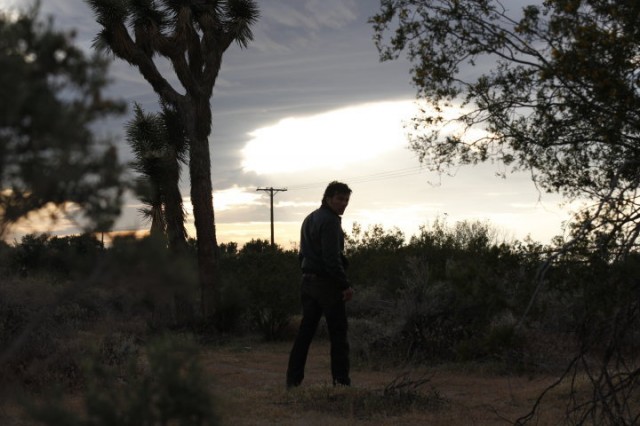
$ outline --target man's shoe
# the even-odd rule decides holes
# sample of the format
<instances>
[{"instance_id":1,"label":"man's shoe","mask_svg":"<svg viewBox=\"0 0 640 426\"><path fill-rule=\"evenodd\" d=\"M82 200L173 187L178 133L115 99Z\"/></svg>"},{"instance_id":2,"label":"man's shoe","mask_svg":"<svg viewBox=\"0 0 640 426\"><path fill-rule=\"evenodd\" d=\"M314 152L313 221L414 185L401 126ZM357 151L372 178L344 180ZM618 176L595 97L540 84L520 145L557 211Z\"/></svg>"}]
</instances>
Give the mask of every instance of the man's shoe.
<instances>
[{"instance_id":1,"label":"man's shoe","mask_svg":"<svg viewBox=\"0 0 640 426\"><path fill-rule=\"evenodd\" d=\"M351 380L348 378L344 379L334 379L333 381L333 385L336 386L351 386Z\"/></svg>"},{"instance_id":2,"label":"man's shoe","mask_svg":"<svg viewBox=\"0 0 640 426\"><path fill-rule=\"evenodd\" d=\"M286 385L287 389L287 390L300 386L301 382L287 381Z\"/></svg>"}]
</instances>

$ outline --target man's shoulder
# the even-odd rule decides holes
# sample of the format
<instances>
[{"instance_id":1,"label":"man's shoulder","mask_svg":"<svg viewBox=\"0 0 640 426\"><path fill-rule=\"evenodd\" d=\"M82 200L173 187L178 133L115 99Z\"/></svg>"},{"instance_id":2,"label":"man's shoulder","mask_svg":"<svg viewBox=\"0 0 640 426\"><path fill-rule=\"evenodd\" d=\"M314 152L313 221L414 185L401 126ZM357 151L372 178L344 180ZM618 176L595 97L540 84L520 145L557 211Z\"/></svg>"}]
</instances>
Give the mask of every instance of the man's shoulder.
<instances>
[{"instance_id":1,"label":"man's shoulder","mask_svg":"<svg viewBox=\"0 0 640 426\"><path fill-rule=\"evenodd\" d=\"M308 217L312 216L318 220L324 222L340 222L340 217L333 212L328 208L324 207L320 207L312 212Z\"/></svg>"}]
</instances>

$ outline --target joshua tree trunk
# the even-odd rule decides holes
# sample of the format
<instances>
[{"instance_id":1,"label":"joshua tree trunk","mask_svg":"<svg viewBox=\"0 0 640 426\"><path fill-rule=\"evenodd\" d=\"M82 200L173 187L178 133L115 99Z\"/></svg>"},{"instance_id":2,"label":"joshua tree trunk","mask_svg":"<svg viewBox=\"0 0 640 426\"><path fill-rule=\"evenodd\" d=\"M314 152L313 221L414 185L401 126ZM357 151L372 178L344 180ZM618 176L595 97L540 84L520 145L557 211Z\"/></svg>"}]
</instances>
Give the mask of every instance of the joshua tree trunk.
<instances>
[{"instance_id":1,"label":"joshua tree trunk","mask_svg":"<svg viewBox=\"0 0 640 426\"><path fill-rule=\"evenodd\" d=\"M177 165L168 170L168 182L171 186L166 188L165 203L166 230L169 249L175 253L182 253L186 250L187 242L187 235L185 225L185 215L182 200L182 196L179 187L179 169Z\"/></svg>"},{"instance_id":2,"label":"joshua tree trunk","mask_svg":"<svg viewBox=\"0 0 640 426\"><path fill-rule=\"evenodd\" d=\"M165 184L165 206L166 228L169 249L174 253L179 254L186 252L187 244L187 233L185 225L185 213L182 196L179 185L181 170L180 162L186 162L187 138L182 123L179 119L179 112L164 105L163 106L162 119L166 133L169 153L166 164L167 166Z\"/></svg>"},{"instance_id":3,"label":"joshua tree trunk","mask_svg":"<svg viewBox=\"0 0 640 426\"><path fill-rule=\"evenodd\" d=\"M214 292L216 281L217 257L217 245L213 204L209 140L211 117L211 111L208 97L197 99L190 97L188 104L184 104L180 110L185 120L187 134L190 140L189 163L191 186L191 198L197 239L198 271L201 284L201 307L203 318L208 318L214 311Z\"/></svg>"},{"instance_id":4,"label":"joshua tree trunk","mask_svg":"<svg viewBox=\"0 0 640 426\"><path fill-rule=\"evenodd\" d=\"M253 37L251 26L259 16L255 0L181 1L85 0L93 9L97 19L103 28L96 41L99 47L108 48L117 56L135 66L160 97L162 103L175 109L180 116L189 144L191 194L197 237L199 275L201 286L203 320L210 319L212 314L217 262L216 256L217 248L214 220L209 144L208 140L211 129L211 110L210 101L224 52L234 41L244 48ZM184 91L176 90L161 73L153 60L157 54L169 60Z\"/></svg>"}]
</instances>

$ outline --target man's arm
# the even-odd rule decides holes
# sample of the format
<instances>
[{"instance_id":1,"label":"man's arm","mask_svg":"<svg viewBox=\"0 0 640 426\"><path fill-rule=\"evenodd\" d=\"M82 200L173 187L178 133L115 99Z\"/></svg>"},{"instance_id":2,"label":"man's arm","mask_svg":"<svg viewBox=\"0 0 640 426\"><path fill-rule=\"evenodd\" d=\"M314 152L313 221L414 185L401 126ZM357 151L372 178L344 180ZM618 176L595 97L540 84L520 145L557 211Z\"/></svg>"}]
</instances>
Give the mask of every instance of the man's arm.
<instances>
[{"instance_id":1,"label":"man's arm","mask_svg":"<svg viewBox=\"0 0 640 426\"><path fill-rule=\"evenodd\" d=\"M323 263L326 269L326 273L333 279L339 283L342 289L350 288L342 260L342 254L340 241L341 232L340 221L336 219L330 220L323 224L323 228L320 233L321 241L321 248Z\"/></svg>"}]
</instances>

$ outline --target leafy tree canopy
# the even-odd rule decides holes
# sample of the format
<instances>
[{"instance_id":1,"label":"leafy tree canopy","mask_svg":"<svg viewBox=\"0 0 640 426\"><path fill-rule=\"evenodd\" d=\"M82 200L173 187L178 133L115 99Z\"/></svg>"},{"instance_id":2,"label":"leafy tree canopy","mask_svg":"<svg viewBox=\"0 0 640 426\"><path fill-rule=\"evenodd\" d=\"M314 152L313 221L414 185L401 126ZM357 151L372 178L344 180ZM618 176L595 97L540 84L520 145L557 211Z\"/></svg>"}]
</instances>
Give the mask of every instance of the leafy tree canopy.
<instances>
[{"instance_id":1,"label":"leafy tree canopy","mask_svg":"<svg viewBox=\"0 0 640 426\"><path fill-rule=\"evenodd\" d=\"M509 4L493 0L381 0L381 11L370 19L375 31L375 40L384 61L394 59L404 52L412 63L411 76L420 96L430 105L414 121L410 144L423 163L434 170L443 171L456 164L474 164L488 160L503 162L512 170L529 170L536 184L547 191L596 202L581 214L577 230L607 235L606 241L631 247L637 236L638 207L636 194L640 180L640 4L634 1L598 0L547 0L515 11ZM465 106L455 120L463 130L458 134L445 132L450 106Z\"/></svg>"},{"instance_id":2,"label":"leafy tree canopy","mask_svg":"<svg viewBox=\"0 0 640 426\"><path fill-rule=\"evenodd\" d=\"M63 207L70 202L80 207L93 228L106 229L119 213L121 194L120 169L114 147L98 139L92 131L92 125L100 118L125 111L123 103L102 97L102 91L108 83L107 74L108 62L101 56L88 57L73 44L74 34L55 30L51 21L45 22L38 21L38 4L29 11L16 15L0 14L0 100L0 166L0 233L26 214L51 204Z\"/></svg>"}]
</instances>

